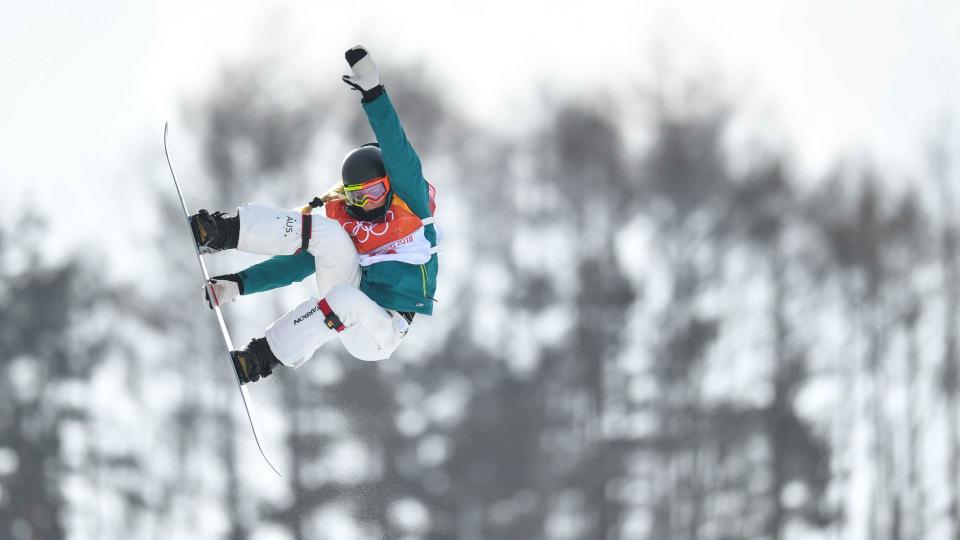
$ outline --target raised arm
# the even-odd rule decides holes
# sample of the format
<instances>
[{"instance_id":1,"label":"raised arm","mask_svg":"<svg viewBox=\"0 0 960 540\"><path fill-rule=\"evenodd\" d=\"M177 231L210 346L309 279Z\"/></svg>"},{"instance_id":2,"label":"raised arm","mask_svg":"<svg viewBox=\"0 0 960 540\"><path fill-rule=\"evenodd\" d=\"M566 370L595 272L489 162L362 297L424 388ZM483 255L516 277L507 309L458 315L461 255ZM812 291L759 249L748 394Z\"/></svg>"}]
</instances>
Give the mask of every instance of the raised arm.
<instances>
[{"instance_id":1,"label":"raised arm","mask_svg":"<svg viewBox=\"0 0 960 540\"><path fill-rule=\"evenodd\" d=\"M353 72L352 76L343 76L343 81L360 92L362 96L361 103L379 144L392 187L417 215L424 217L430 217L428 185L423 175L421 162L419 157L408 140L395 109L380 81L376 67L367 51L362 47L358 46L346 51L345 57Z\"/></svg>"}]
</instances>

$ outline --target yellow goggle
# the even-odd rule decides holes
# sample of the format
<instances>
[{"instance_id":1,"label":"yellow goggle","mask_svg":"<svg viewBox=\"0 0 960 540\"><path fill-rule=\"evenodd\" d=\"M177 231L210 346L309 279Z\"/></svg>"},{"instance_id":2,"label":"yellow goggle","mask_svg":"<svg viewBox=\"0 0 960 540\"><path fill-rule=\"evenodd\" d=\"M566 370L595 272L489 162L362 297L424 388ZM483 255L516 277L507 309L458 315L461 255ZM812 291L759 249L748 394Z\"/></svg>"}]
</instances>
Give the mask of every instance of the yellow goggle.
<instances>
[{"instance_id":1,"label":"yellow goggle","mask_svg":"<svg viewBox=\"0 0 960 540\"><path fill-rule=\"evenodd\" d=\"M377 204L384 200L389 193L390 189L389 177L384 176L360 184L344 186L345 196L348 204L362 207L369 203Z\"/></svg>"}]
</instances>

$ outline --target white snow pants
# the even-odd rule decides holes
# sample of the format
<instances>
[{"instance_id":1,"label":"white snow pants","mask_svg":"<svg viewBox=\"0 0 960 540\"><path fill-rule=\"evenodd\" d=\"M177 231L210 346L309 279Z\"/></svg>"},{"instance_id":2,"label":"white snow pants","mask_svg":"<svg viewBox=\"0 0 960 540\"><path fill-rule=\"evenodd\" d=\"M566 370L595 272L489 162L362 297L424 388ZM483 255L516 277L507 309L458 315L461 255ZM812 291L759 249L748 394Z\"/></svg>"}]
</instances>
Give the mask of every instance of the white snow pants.
<instances>
[{"instance_id":1,"label":"white snow pants","mask_svg":"<svg viewBox=\"0 0 960 540\"><path fill-rule=\"evenodd\" d=\"M308 249L315 258L318 297L311 297L266 328L266 339L275 356L285 365L298 368L325 342L338 337L350 354L361 360L373 361L389 358L410 326L398 313L384 309L359 290L360 274L359 258L354 244L340 223L321 214L313 214ZM301 248L302 213L259 203L251 203L239 208L240 231L238 249L248 252L269 255L291 255ZM325 299L331 310L346 327L340 332L328 327L320 307L320 298Z\"/></svg>"}]
</instances>

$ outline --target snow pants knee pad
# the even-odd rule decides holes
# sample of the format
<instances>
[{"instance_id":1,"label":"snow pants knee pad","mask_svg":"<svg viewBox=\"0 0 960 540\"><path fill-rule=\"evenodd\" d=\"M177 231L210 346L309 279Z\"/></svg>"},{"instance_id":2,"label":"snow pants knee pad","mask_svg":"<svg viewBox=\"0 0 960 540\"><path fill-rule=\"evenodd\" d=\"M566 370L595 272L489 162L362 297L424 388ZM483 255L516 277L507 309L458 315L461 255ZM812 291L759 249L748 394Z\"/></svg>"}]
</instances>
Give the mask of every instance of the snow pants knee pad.
<instances>
[{"instance_id":1,"label":"snow pants knee pad","mask_svg":"<svg viewBox=\"0 0 960 540\"><path fill-rule=\"evenodd\" d=\"M364 361L375 361L389 358L399 345L401 338L406 331L405 320L402 325L386 310L368 297L357 288L341 285L333 288L325 298L330 307L343 323L345 328L340 334L340 340L351 355Z\"/></svg>"}]
</instances>

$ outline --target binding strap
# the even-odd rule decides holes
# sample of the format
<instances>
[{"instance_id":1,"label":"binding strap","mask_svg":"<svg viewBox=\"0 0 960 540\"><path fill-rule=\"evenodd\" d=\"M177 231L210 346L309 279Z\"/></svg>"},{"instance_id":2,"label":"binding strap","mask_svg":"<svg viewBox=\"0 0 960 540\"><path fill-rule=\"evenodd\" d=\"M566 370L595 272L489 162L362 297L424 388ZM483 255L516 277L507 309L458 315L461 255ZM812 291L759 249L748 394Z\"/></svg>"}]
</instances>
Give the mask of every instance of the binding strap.
<instances>
[{"instance_id":1,"label":"binding strap","mask_svg":"<svg viewBox=\"0 0 960 540\"><path fill-rule=\"evenodd\" d=\"M312 214L306 213L302 214L301 221L302 226L301 235L301 251L307 251L312 233Z\"/></svg>"},{"instance_id":2,"label":"binding strap","mask_svg":"<svg viewBox=\"0 0 960 540\"><path fill-rule=\"evenodd\" d=\"M328 328L336 330L338 333L344 331L345 327L338 316L334 313L325 299L321 299L318 305L325 318L324 321Z\"/></svg>"}]
</instances>

